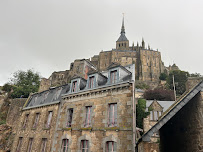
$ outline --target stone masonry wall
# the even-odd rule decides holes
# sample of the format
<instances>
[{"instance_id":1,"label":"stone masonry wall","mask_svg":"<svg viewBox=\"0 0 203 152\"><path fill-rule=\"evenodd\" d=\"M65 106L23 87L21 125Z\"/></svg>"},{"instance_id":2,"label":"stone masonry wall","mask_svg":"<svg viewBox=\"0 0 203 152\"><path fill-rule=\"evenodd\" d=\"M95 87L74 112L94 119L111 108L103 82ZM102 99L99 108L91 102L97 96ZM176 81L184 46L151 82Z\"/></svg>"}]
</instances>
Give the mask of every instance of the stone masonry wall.
<instances>
[{"instance_id":1,"label":"stone masonry wall","mask_svg":"<svg viewBox=\"0 0 203 152\"><path fill-rule=\"evenodd\" d=\"M186 83L186 90L189 91L190 90L200 82L203 80L203 77L189 77Z\"/></svg>"},{"instance_id":2,"label":"stone masonry wall","mask_svg":"<svg viewBox=\"0 0 203 152\"><path fill-rule=\"evenodd\" d=\"M26 152L28 147L29 138L33 138L32 151L33 152L37 152L41 151L42 139L43 138L47 138L46 150L47 152L51 151L52 140L54 135L58 110L58 104L54 104L56 105L50 105L45 107L41 107L28 110L24 110L22 113L22 115L19 120L18 127L18 129L15 136L13 145L12 150L13 152L15 151L18 144L19 138L20 137L24 138L22 140L23 143L20 151L22 152ZM45 125L47 120L48 114L49 111L53 111L50 128L46 128ZM39 120L38 124L37 124L36 128L33 128L34 121L35 119L36 113L40 113ZM28 120L27 124L25 128L23 128L23 124L25 120L25 115L28 114L29 114Z\"/></svg>"},{"instance_id":3,"label":"stone masonry wall","mask_svg":"<svg viewBox=\"0 0 203 152\"><path fill-rule=\"evenodd\" d=\"M116 90L97 92L99 93L88 93L88 95L84 95L81 97L74 97L70 99L66 99L63 104L60 113L60 118L58 123L57 134L55 141L54 146L53 152L60 152L61 149L62 139L66 138L69 139L69 151L74 152L80 152L80 146L81 140L87 139L90 143L90 152L104 152L106 147L105 145L107 141L115 141L117 144L117 152L126 152L133 151L133 146L132 142L133 138L132 127L133 126L132 121L132 97L131 86L130 88L114 89ZM108 109L109 103L117 103L117 112L118 122L116 127L108 127ZM86 128L84 127L85 115L85 106L92 106L92 122L90 127ZM66 128L67 118L67 108L73 108L73 119L71 128Z\"/></svg>"},{"instance_id":4,"label":"stone masonry wall","mask_svg":"<svg viewBox=\"0 0 203 152\"><path fill-rule=\"evenodd\" d=\"M159 143L147 142L141 142L140 144L139 142L138 151L139 152L159 152Z\"/></svg>"},{"instance_id":5,"label":"stone masonry wall","mask_svg":"<svg viewBox=\"0 0 203 152\"><path fill-rule=\"evenodd\" d=\"M40 82L40 84L38 92L45 91L43 90L48 90L50 88L51 84L51 80L50 79L42 78Z\"/></svg>"},{"instance_id":6,"label":"stone masonry wall","mask_svg":"<svg viewBox=\"0 0 203 152\"><path fill-rule=\"evenodd\" d=\"M159 80L160 73L163 72L162 69L162 65L161 56L160 52L156 51L148 50L140 50L139 53L140 53L139 57L140 63L139 70L140 75L139 76L139 80L146 81L155 81Z\"/></svg>"},{"instance_id":7,"label":"stone masonry wall","mask_svg":"<svg viewBox=\"0 0 203 152\"><path fill-rule=\"evenodd\" d=\"M19 99L15 99L11 100L11 101L8 113L7 115L6 124L12 127L12 132L15 133L16 133L16 131L19 121L22 111L21 111L27 99L28 98L17 98Z\"/></svg>"}]
</instances>

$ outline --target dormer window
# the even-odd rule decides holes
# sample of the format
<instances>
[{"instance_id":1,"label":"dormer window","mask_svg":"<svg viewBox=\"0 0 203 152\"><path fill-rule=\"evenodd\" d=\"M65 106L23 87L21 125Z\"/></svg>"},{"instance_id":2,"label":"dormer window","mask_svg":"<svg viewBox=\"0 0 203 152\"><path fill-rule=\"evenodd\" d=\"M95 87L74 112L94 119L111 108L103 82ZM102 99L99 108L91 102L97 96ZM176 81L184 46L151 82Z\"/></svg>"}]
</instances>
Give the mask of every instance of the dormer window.
<instances>
[{"instance_id":1,"label":"dormer window","mask_svg":"<svg viewBox=\"0 0 203 152\"><path fill-rule=\"evenodd\" d=\"M93 88L94 86L94 78L96 77L93 76L89 78L89 88Z\"/></svg>"},{"instance_id":2,"label":"dormer window","mask_svg":"<svg viewBox=\"0 0 203 152\"><path fill-rule=\"evenodd\" d=\"M110 82L112 83L116 83L117 77L117 70L113 71L111 71L110 74Z\"/></svg>"},{"instance_id":3,"label":"dormer window","mask_svg":"<svg viewBox=\"0 0 203 152\"><path fill-rule=\"evenodd\" d=\"M73 81L72 86L72 92L76 92L77 88L77 81Z\"/></svg>"}]
</instances>

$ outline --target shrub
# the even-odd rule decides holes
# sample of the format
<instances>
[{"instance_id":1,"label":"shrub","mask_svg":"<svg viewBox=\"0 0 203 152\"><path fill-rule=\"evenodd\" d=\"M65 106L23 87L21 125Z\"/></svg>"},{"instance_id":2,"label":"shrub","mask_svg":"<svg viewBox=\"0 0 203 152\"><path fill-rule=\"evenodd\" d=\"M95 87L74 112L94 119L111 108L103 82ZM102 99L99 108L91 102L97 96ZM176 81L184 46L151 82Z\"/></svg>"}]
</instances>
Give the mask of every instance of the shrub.
<instances>
[{"instance_id":1,"label":"shrub","mask_svg":"<svg viewBox=\"0 0 203 152\"><path fill-rule=\"evenodd\" d=\"M158 89L150 90L145 91L144 96L145 99L150 100L155 100L153 99L164 101L172 101L176 100L174 98L174 94L172 90L165 90L160 88L156 88Z\"/></svg>"},{"instance_id":2,"label":"shrub","mask_svg":"<svg viewBox=\"0 0 203 152\"><path fill-rule=\"evenodd\" d=\"M139 89L148 89L150 87L148 85L142 82L138 82L140 83L137 83L135 87Z\"/></svg>"}]
</instances>

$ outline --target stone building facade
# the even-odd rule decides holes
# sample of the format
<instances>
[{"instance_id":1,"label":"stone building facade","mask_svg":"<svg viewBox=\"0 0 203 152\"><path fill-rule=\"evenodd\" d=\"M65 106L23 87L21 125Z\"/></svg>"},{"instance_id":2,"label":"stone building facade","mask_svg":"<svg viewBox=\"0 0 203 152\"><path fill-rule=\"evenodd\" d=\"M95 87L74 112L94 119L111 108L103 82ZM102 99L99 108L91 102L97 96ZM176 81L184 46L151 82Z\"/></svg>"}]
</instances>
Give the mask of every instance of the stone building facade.
<instances>
[{"instance_id":1,"label":"stone building facade","mask_svg":"<svg viewBox=\"0 0 203 152\"><path fill-rule=\"evenodd\" d=\"M75 76L71 79L69 84L49 89L38 93L32 94L26 102L22 110L22 113L18 121L17 128L12 148L12 151L19 152L37 152L41 151L62 152L74 152L87 151L92 152L99 151L104 152L113 150L118 152L129 151L134 151L136 134L135 120L135 93L134 82L135 66L134 64L124 67L117 64L113 64L109 66L107 71L100 72L94 71L89 72L86 79L79 76Z\"/></svg>"},{"instance_id":2,"label":"stone building facade","mask_svg":"<svg viewBox=\"0 0 203 152\"><path fill-rule=\"evenodd\" d=\"M107 70L108 67L113 63L117 63L123 66L129 65L131 64L135 64L135 69L136 73L135 78L140 81L146 83L151 86L152 86L152 88L157 86L159 82L159 79L160 73L166 72L166 69L161 59L161 53L152 49L148 46L148 49L145 45L145 40L144 42L143 38L141 44L134 45L134 42L131 47L129 41L127 38L125 34L124 19L123 21L120 36L116 42L116 48L111 50L105 51L101 51L98 55L94 55L90 60L86 59L80 60L75 60L70 66L70 70L65 71L55 72L50 76L50 86L61 85L65 82L67 83L74 74L78 74L84 78L87 79L87 75L85 73L91 69L93 69L101 72ZM43 79L41 83L40 90L44 88L48 89L48 86L43 88L44 83L45 83ZM65 75L61 78L60 75Z\"/></svg>"},{"instance_id":3,"label":"stone building facade","mask_svg":"<svg viewBox=\"0 0 203 152\"><path fill-rule=\"evenodd\" d=\"M57 119L59 104L59 103L61 99L61 94L65 93L68 88L68 85L64 85L59 87L50 89L42 92L31 95L25 104L23 108L22 113L19 119L18 120L17 128L13 144L12 149L11 151L16 152L30 152L49 151L51 150L52 140L54 136L56 123Z\"/></svg>"},{"instance_id":4,"label":"stone building facade","mask_svg":"<svg viewBox=\"0 0 203 152\"><path fill-rule=\"evenodd\" d=\"M106 152L110 147L115 151L133 151L133 117L135 121L135 116L133 116L133 103L134 99L133 90L132 72L134 69L134 65L132 65L129 72L126 68L119 66L112 66L109 70L102 73L91 73L88 77L87 81L84 79L78 77L71 80L70 91L62 96L63 100L61 103L61 108L59 111L59 117L56 130L57 130L54 140L52 152L61 152L65 147L67 151L75 152L79 152L86 148L86 150L93 152ZM112 74L116 74L115 77L117 79L112 79ZM114 112L110 113L111 107L113 107L113 111ZM77 83L77 88L75 88L75 83ZM92 82L92 77L94 79ZM110 115L113 113L112 117ZM82 85L85 83L85 86Z\"/></svg>"}]
</instances>

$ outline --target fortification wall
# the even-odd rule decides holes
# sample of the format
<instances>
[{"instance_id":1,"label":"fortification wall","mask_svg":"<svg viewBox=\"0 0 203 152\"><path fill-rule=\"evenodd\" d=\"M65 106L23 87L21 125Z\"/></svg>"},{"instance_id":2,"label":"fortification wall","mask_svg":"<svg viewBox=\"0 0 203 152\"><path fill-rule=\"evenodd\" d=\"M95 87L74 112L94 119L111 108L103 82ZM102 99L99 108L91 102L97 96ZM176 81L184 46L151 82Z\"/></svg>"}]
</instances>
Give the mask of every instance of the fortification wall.
<instances>
[{"instance_id":1,"label":"fortification wall","mask_svg":"<svg viewBox=\"0 0 203 152\"><path fill-rule=\"evenodd\" d=\"M22 112L21 111L27 99L28 98L16 98L18 99L14 99L10 100L10 104L9 109L6 120L7 125L11 126L12 128L12 132L15 133L16 131L16 127L19 121L19 119L21 115Z\"/></svg>"}]
</instances>

